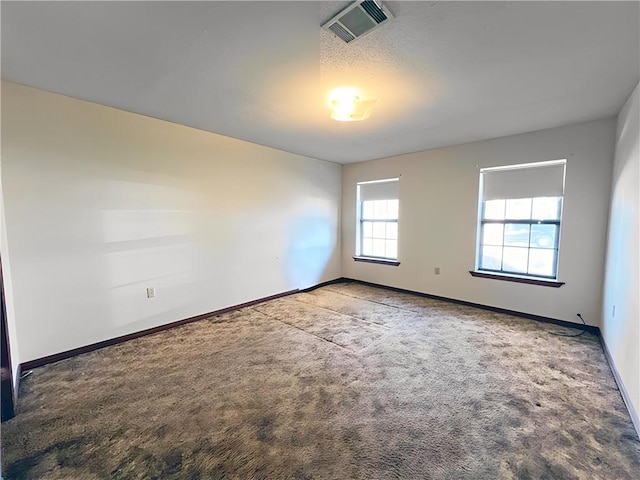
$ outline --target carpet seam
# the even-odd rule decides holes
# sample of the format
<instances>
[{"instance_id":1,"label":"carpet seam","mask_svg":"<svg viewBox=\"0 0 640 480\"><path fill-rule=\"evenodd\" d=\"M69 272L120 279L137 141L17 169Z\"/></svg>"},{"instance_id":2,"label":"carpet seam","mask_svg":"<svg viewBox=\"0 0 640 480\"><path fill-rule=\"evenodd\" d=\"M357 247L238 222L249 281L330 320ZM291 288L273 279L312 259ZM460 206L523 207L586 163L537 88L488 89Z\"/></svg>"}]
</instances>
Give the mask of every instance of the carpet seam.
<instances>
[{"instance_id":1,"label":"carpet seam","mask_svg":"<svg viewBox=\"0 0 640 480\"><path fill-rule=\"evenodd\" d=\"M303 329L292 324L284 321L278 318L261 311L254 307L252 307L255 311L267 317L305 333L323 341L329 343L342 349L350 353L350 354L357 355L346 347L339 344L330 340Z\"/></svg>"},{"instance_id":2,"label":"carpet seam","mask_svg":"<svg viewBox=\"0 0 640 480\"><path fill-rule=\"evenodd\" d=\"M342 295L346 297L360 300L365 301L371 303L377 304L394 308L409 312L416 314L420 314L421 312L394 305L381 302L377 302L377 301L364 298L350 295L335 291L336 290L327 289L327 290L337 294Z\"/></svg>"},{"instance_id":3,"label":"carpet seam","mask_svg":"<svg viewBox=\"0 0 640 480\"><path fill-rule=\"evenodd\" d=\"M382 328L386 330L390 330L390 328L384 325L371 322L355 316L342 312L318 305L293 298L293 300L303 304L311 306L332 312L337 314L346 316L354 319L368 325Z\"/></svg>"}]
</instances>

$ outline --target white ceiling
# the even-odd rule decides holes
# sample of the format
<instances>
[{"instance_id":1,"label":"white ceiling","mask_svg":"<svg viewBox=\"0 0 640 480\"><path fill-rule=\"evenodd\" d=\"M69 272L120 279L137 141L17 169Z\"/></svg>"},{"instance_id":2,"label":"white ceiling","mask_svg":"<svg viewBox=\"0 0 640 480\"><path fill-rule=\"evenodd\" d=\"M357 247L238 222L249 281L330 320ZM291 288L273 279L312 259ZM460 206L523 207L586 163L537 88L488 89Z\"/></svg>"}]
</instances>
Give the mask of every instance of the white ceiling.
<instances>
[{"instance_id":1,"label":"white ceiling","mask_svg":"<svg viewBox=\"0 0 640 480\"><path fill-rule=\"evenodd\" d=\"M308 156L341 163L349 163L585 121L617 114L640 78L640 2L384 2L397 17L354 44L345 44L319 26L350 2L279 1L224 2L1 2L2 77L8 80ZM378 99L371 118L361 122L340 123L330 119L325 97L329 89L348 84L361 88L363 98Z\"/></svg>"}]
</instances>

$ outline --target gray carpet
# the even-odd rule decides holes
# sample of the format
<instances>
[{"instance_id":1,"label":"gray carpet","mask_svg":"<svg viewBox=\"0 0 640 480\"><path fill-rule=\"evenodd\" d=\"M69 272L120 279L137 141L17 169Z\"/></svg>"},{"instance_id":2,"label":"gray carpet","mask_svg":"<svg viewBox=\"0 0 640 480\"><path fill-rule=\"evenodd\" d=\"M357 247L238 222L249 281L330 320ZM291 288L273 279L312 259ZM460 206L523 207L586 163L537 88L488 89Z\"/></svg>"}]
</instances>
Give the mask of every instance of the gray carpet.
<instances>
[{"instance_id":1,"label":"gray carpet","mask_svg":"<svg viewBox=\"0 0 640 480\"><path fill-rule=\"evenodd\" d=\"M569 329L353 283L333 285L236 311L39 368L23 382L17 417L2 425L4 473L10 479L542 479L640 479L640 444L597 338L588 333L576 338L555 337L547 332Z\"/></svg>"}]
</instances>

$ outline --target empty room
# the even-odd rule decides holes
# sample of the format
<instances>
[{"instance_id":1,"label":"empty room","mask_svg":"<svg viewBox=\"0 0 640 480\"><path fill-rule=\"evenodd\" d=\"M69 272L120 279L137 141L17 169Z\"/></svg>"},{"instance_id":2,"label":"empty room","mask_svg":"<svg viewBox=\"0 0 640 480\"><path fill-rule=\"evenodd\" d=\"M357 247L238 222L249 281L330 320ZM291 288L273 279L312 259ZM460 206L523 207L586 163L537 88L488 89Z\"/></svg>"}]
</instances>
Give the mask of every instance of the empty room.
<instances>
[{"instance_id":1,"label":"empty room","mask_svg":"<svg viewBox=\"0 0 640 480\"><path fill-rule=\"evenodd\" d=\"M23 479L331 479L640 479L640 244L640 2L358 1L83 1L1 2L1 93L0 234L2 342L1 479Z\"/></svg>"}]
</instances>

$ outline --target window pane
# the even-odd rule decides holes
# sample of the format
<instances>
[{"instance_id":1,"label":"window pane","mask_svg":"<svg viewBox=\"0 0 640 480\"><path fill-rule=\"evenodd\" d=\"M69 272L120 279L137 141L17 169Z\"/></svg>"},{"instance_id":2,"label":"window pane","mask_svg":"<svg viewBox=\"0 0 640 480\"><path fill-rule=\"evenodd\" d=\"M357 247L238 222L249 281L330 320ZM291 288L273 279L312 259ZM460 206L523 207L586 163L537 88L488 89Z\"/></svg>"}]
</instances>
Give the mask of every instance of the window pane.
<instances>
[{"instance_id":1,"label":"window pane","mask_svg":"<svg viewBox=\"0 0 640 480\"><path fill-rule=\"evenodd\" d=\"M485 224L483 227L483 232L482 243L486 245L503 245L503 230L504 228L502 224Z\"/></svg>"},{"instance_id":2,"label":"window pane","mask_svg":"<svg viewBox=\"0 0 640 480\"><path fill-rule=\"evenodd\" d=\"M385 256L389 258L397 258L397 241L395 240L387 240L386 243L386 254Z\"/></svg>"},{"instance_id":3,"label":"window pane","mask_svg":"<svg viewBox=\"0 0 640 480\"><path fill-rule=\"evenodd\" d=\"M385 238L385 225L387 225L383 222L376 222L374 223L373 224L373 231L372 235L374 238L378 238L380 239Z\"/></svg>"},{"instance_id":4,"label":"window pane","mask_svg":"<svg viewBox=\"0 0 640 480\"><path fill-rule=\"evenodd\" d=\"M387 211L387 218L390 219L398 219L399 204L399 200L398 199L394 199L392 200L388 200Z\"/></svg>"},{"instance_id":5,"label":"window pane","mask_svg":"<svg viewBox=\"0 0 640 480\"><path fill-rule=\"evenodd\" d=\"M551 249L541 249L531 248L529 255L529 263L528 274L535 275L554 277L554 265L555 251Z\"/></svg>"},{"instance_id":6,"label":"window pane","mask_svg":"<svg viewBox=\"0 0 640 480\"><path fill-rule=\"evenodd\" d=\"M556 243L557 233L557 226L555 225L535 224L531 226L531 247L549 248L551 249L556 248L557 242Z\"/></svg>"},{"instance_id":7,"label":"window pane","mask_svg":"<svg viewBox=\"0 0 640 480\"><path fill-rule=\"evenodd\" d=\"M491 220L501 220L505 218L505 200L490 200L484 202L484 219Z\"/></svg>"},{"instance_id":8,"label":"window pane","mask_svg":"<svg viewBox=\"0 0 640 480\"><path fill-rule=\"evenodd\" d=\"M531 218L531 214L532 198L526 198L524 199L512 199L506 200L506 219L525 219L527 220Z\"/></svg>"},{"instance_id":9,"label":"window pane","mask_svg":"<svg viewBox=\"0 0 640 480\"><path fill-rule=\"evenodd\" d=\"M372 235L372 231L373 227L372 222L363 222L362 227L362 236L365 237L371 237Z\"/></svg>"},{"instance_id":10,"label":"window pane","mask_svg":"<svg viewBox=\"0 0 640 480\"><path fill-rule=\"evenodd\" d=\"M505 224L504 239L504 244L510 246L516 246L529 247L529 239L530 227L529 225L515 224Z\"/></svg>"},{"instance_id":11,"label":"window pane","mask_svg":"<svg viewBox=\"0 0 640 480\"><path fill-rule=\"evenodd\" d=\"M397 222L388 222L386 228L386 237L389 239L397 239L398 237L398 226Z\"/></svg>"},{"instance_id":12,"label":"window pane","mask_svg":"<svg viewBox=\"0 0 640 480\"><path fill-rule=\"evenodd\" d=\"M373 246L373 240L371 239L364 238L363 241L362 255L367 256L372 256L373 254L373 249L372 244Z\"/></svg>"},{"instance_id":13,"label":"window pane","mask_svg":"<svg viewBox=\"0 0 640 480\"><path fill-rule=\"evenodd\" d=\"M501 270L502 251L502 247L490 246L482 246L481 250L481 254L480 269Z\"/></svg>"},{"instance_id":14,"label":"window pane","mask_svg":"<svg viewBox=\"0 0 640 480\"><path fill-rule=\"evenodd\" d=\"M387 201L385 200L377 200L373 201L374 205L374 209L373 216L374 219L385 219L387 214Z\"/></svg>"},{"instance_id":15,"label":"window pane","mask_svg":"<svg viewBox=\"0 0 640 480\"><path fill-rule=\"evenodd\" d=\"M528 261L528 248L512 247L505 247L503 254L503 263L502 270L515 273L527 273Z\"/></svg>"},{"instance_id":16,"label":"window pane","mask_svg":"<svg viewBox=\"0 0 640 480\"><path fill-rule=\"evenodd\" d=\"M362 218L365 219L373 219L374 217L374 201L365 201L361 203L363 204L362 214Z\"/></svg>"},{"instance_id":17,"label":"window pane","mask_svg":"<svg viewBox=\"0 0 640 480\"><path fill-rule=\"evenodd\" d=\"M372 242L372 251L371 255L373 256L380 257L384 257L385 255L385 240L377 239L373 239Z\"/></svg>"},{"instance_id":18,"label":"window pane","mask_svg":"<svg viewBox=\"0 0 640 480\"><path fill-rule=\"evenodd\" d=\"M532 215L532 219L537 220L559 220L560 218L561 197L540 197L533 199Z\"/></svg>"}]
</instances>

